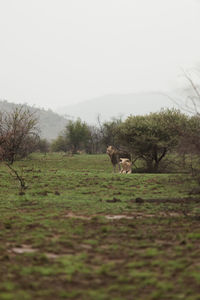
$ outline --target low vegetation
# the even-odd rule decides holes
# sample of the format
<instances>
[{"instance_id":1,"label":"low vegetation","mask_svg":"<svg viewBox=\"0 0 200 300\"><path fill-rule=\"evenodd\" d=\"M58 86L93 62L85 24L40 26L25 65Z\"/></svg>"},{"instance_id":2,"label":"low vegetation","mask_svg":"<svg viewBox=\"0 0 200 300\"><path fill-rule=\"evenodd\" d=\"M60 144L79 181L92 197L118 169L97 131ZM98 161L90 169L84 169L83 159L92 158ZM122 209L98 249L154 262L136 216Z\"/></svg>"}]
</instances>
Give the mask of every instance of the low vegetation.
<instances>
[{"instance_id":1,"label":"low vegetation","mask_svg":"<svg viewBox=\"0 0 200 300\"><path fill-rule=\"evenodd\" d=\"M148 172L166 172L166 159L173 153L179 153L183 158L187 154L194 154L199 155L200 151L200 137L199 135L200 121L199 115L191 116L186 115L175 109L170 110L166 109L156 113L151 113L147 115L139 116L130 115L126 120L116 119L103 123L99 122L99 127L91 127L80 120L68 122L64 131L51 145L51 150L57 152L61 151L75 153L86 153L90 154L105 153L108 146L111 145L118 149L125 150L131 154L133 163L139 159L143 161L143 171Z\"/></svg>"},{"instance_id":2,"label":"low vegetation","mask_svg":"<svg viewBox=\"0 0 200 300\"><path fill-rule=\"evenodd\" d=\"M108 155L76 155L70 156L59 153L43 154L38 153L14 163L14 167L25 181L28 188L22 192L19 188L19 181L8 170L5 165L0 164L0 296L0 300L65 299L143 299L148 300L159 299L184 299L195 300L199 299L200 271L199 267L200 251L199 247L200 231L200 192L197 182L191 174L175 168L179 165L177 158L172 158L178 163L173 165L173 173L158 174L152 173L114 174ZM190 157L185 157L186 170L190 169Z\"/></svg>"},{"instance_id":3,"label":"low vegetation","mask_svg":"<svg viewBox=\"0 0 200 300\"><path fill-rule=\"evenodd\" d=\"M185 115L176 110L166 110L144 116L131 116L124 121L117 119L93 127L80 120L68 121L64 131L51 143L38 137L37 120L31 112L22 107L10 112L1 112L0 119L0 276L0 300L65 299L95 300L120 299L136 299L153 300L184 299L195 300L199 299L200 219L200 175L199 161L200 139L199 135L200 119L198 115L191 117ZM113 173L113 168L108 155L104 154L107 147L116 151L118 158L116 162L111 159L114 165L119 161L121 153L126 153L132 161L128 160L129 166L133 165L133 172L129 174Z\"/></svg>"}]
</instances>

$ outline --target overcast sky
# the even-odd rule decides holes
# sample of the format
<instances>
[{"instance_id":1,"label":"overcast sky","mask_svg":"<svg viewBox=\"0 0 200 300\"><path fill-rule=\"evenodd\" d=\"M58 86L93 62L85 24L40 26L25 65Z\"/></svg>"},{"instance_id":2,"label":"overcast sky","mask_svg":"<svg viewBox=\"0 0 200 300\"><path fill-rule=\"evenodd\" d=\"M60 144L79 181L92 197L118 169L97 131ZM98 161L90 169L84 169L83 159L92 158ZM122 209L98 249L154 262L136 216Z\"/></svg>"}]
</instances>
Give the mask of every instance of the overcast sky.
<instances>
[{"instance_id":1,"label":"overcast sky","mask_svg":"<svg viewBox=\"0 0 200 300\"><path fill-rule=\"evenodd\" d=\"M200 1L196 0L61 0L0 0L0 98L15 102L24 102L41 107L50 108L66 105L107 94L129 93L142 91L169 90L175 88L182 68L189 69L200 62Z\"/></svg>"}]
</instances>

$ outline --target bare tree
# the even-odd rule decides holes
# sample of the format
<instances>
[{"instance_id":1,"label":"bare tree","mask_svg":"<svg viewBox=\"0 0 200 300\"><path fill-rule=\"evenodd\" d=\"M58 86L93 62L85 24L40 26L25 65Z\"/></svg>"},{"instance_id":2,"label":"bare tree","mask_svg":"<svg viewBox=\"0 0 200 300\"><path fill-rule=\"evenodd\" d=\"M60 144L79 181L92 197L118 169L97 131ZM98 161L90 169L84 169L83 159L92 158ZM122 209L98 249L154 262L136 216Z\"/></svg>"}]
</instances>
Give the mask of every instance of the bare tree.
<instances>
[{"instance_id":1,"label":"bare tree","mask_svg":"<svg viewBox=\"0 0 200 300\"><path fill-rule=\"evenodd\" d=\"M184 81L184 87L182 90L182 95L178 96L172 96L164 94L166 96L180 109L185 112L190 114L191 115L195 115L200 114L200 70L198 69L193 69L189 71L183 70L182 68L182 78Z\"/></svg>"},{"instance_id":2,"label":"bare tree","mask_svg":"<svg viewBox=\"0 0 200 300\"><path fill-rule=\"evenodd\" d=\"M38 142L39 138L37 126L37 119L33 113L26 109L25 110L22 105L20 108L15 108L11 113L5 112L1 112L0 115L0 161L5 163L5 164L16 178L17 178L20 184L21 190L24 190L26 187L24 178L19 173L12 165L14 161L18 158L22 158L26 157L29 153L33 152Z\"/></svg>"},{"instance_id":3,"label":"bare tree","mask_svg":"<svg viewBox=\"0 0 200 300\"><path fill-rule=\"evenodd\" d=\"M199 182L200 182L200 138L200 70L197 68L189 71L182 70L183 78L186 82L185 87L183 90L183 94L182 99L172 99L178 106L190 116L187 128L179 128L179 132L180 138L178 148L178 152L182 154L184 166L185 164L185 156L186 154L190 155L191 160L190 169L192 174L196 176Z\"/></svg>"},{"instance_id":4,"label":"bare tree","mask_svg":"<svg viewBox=\"0 0 200 300\"><path fill-rule=\"evenodd\" d=\"M33 152L39 137L38 134L37 123L37 119L34 114L28 110L24 109L22 105L20 108L16 108L10 113L5 112L0 114L0 160L5 161L10 164L11 164L15 161L17 157L21 158L26 157L29 153Z\"/></svg>"}]
</instances>

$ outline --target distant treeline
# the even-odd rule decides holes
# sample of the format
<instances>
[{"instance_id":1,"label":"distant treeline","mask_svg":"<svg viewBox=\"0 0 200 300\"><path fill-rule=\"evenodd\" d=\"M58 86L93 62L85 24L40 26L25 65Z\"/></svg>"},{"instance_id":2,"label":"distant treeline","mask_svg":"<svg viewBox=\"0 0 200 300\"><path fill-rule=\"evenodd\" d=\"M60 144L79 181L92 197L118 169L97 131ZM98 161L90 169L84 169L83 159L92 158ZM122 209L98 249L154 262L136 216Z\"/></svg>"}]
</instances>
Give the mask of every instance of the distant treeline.
<instances>
[{"instance_id":1,"label":"distant treeline","mask_svg":"<svg viewBox=\"0 0 200 300\"><path fill-rule=\"evenodd\" d=\"M123 148L127 150L131 153L134 162L138 159L142 160L146 166L145 170L155 172L159 171L161 165L164 159L171 153L179 153L183 158L187 154L200 154L200 119L198 115L192 117L182 113L178 110L172 109L166 109L159 112L141 116L129 116L124 122L120 119L114 119L108 122L101 123L97 126L90 126L85 122L83 122L79 119L75 121L69 121L66 126L64 131L52 142L50 149L55 152L60 151L69 152L73 154L84 152L89 154L100 153L104 153L108 145L112 145L118 148Z\"/></svg>"},{"instance_id":2,"label":"distant treeline","mask_svg":"<svg viewBox=\"0 0 200 300\"><path fill-rule=\"evenodd\" d=\"M165 161L169 154L178 153L182 158L183 163L186 154L194 154L199 158L200 150L200 119L199 115L189 116L175 109L167 109L141 116L136 116L130 115L124 122L120 118L101 123L100 119L97 126L92 126L84 122L80 118L74 121L70 120L64 120L64 129L58 134L54 140L50 142L41 135L40 126L38 119L38 111L33 109L29 110L26 105L22 106L16 106L14 109L5 101L0 104L5 108L0 111L0 159L8 162L12 164L16 159L26 157L30 152L38 151L45 153L50 151L57 152L62 152L72 154L84 153L91 154L105 153L108 146L111 145L117 148L124 149L130 153L134 164L138 160L143 161L146 171L153 172L159 172L164 166L163 161ZM54 117L54 122L56 119L56 115L51 112ZM46 111L41 110L45 115ZM6 107L11 109L5 110Z\"/></svg>"}]
</instances>

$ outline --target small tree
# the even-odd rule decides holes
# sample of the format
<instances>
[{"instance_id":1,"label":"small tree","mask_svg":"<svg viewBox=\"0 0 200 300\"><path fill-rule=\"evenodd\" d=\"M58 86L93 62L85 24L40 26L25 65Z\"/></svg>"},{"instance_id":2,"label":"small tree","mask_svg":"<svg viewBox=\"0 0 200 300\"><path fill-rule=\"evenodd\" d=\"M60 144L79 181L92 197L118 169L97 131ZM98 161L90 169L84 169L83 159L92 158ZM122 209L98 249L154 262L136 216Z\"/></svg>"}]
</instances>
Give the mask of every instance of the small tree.
<instances>
[{"instance_id":1,"label":"small tree","mask_svg":"<svg viewBox=\"0 0 200 300\"><path fill-rule=\"evenodd\" d=\"M56 152L61 152L61 151L65 152L69 151L69 146L65 136L64 137L64 133L63 135L59 135L51 144L51 151Z\"/></svg>"},{"instance_id":2,"label":"small tree","mask_svg":"<svg viewBox=\"0 0 200 300\"><path fill-rule=\"evenodd\" d=\"M36 126L37 124L37 119L33 114L21 107L15 109L9 113L1 113L0 118L0 141L1 155L0 159L7 162L7 163L11 164L15 161L17 157L21 158L25 157L30 153L34 151L38 141L38 130Z\"/></svg>"},{"instance_id":3,"label":"small tree","mask_svg":"<svg viewBox=\"0 0 200 300\"><path fill-rule=\"evenodd\" d=\"M192 174L195 175L199 182L200 184L200 175L199 177L200 171L200 119L198 115L196 115L189 118L188 119L187 127L183 128L180 128L180 137L177 149L178 153L182 156L182 160L184 168L186 167L186 157L190 158L190 160L189 169Z\"/></svg>"},{"instance_id":4,"label":"small tree","mask_svg":"<svg viewBox=\"0 0 200 300\"><path fill-rule=\"evenodd\" d=\"M37 146L37 149L36 150L40 151L40 152L45 154L45 156L47 152L49 152L50 147L50 143L45 139L39 139Z\"/></svg>"},{"instance_id":5,"label":"small tree","mask_svg":"<svg viewBox=\"0 0 200 300\"><path fill-rule=\"evenodd\" d=\"M89 129L90 133L88 142L85 151L86 149L86 153L93 154L98 153L102 153L102 139L100 129L96 126L89 126Z\"/></svg>"},{"instance_id":6,"label":"small tree","mask_svg":"<svg viewBox=\"0 0 200 300\"><path fill-rule=\"evenodd\" d=\"M70 145L71 150L73 154L76 154L79 150L83 150L87 149L88 144L90 139L90 131L89 127L86 123L81 121L81 119L79 119L75 121L69 121L66 127L65 135L67 143Z\"/></svg>"},{"instance_id":7,"label":"small tree","mask_svg":"<svg viewBox=\"0 0 200 300\"><path fill-rule=\"evenodd\" d=\"M183 128L180 131L180 141L178 151L182 154L183 158L183 162L185 163L185 154L190 154L191 160L191 170L193 174L197 175L198 181L200 182L199 176L200 172L200 112L200 69L196 68L189 71L183 71L183 77L186 83L183 92L182 96L176 99L172 98L172 99L182 110L187 112L188 114L192 116L189 120L189 123L187 129ZM192 161L196 161L193 165Z\"/></svg>"},{"instance_id":8,"label":"small tree","mask_svg":"<svg viewBox=\"0 0 200 300\"><path fill-rule=\"evenodd\" d=\"M98 116L99 129L101 136L101 142L104 146L105 148L110 145L117 147L118 145L118 135L119 127L122 123L122 121L121 119L113 118L112 121L109 121L105 122L102 124L99 117Z\"/></svg>"},{"instance_id":9,"label":"small tree","mask_svg":"<svg viewBox=\"0 0 200 300\"><path fill-rule=\"evenodd\" d=\"M187 117L181 113L177 110L163 110L159 113L152 113L148 115L142 116L132 116L128 117L126 121L121 124L119 131L118 137L122 144L126 145L127 147L134 157L143 159L146 162L147 170L151 172L157 172L161 161L165 157L168 152L175 148L178 143L179 133L179 129L182 124L187 121Z\"/></svg>"},{"instance_id":10,"label":"small tree","mask_svg":"<svg viewBox=\"0 0 200 300\"><path fill-rule=\"evenodd\" d=\"M0 161L4 162L15 175L19 181L22 189L26 188L24 180L12 166L13 162L18 158L23 158L35 150L38 142L38 131L36 126L37 124L37 120L33 113L31 113L22 107L14 109L12 112L8 113L5 112L0 114Z\"/></svg>"}]
</instances>

